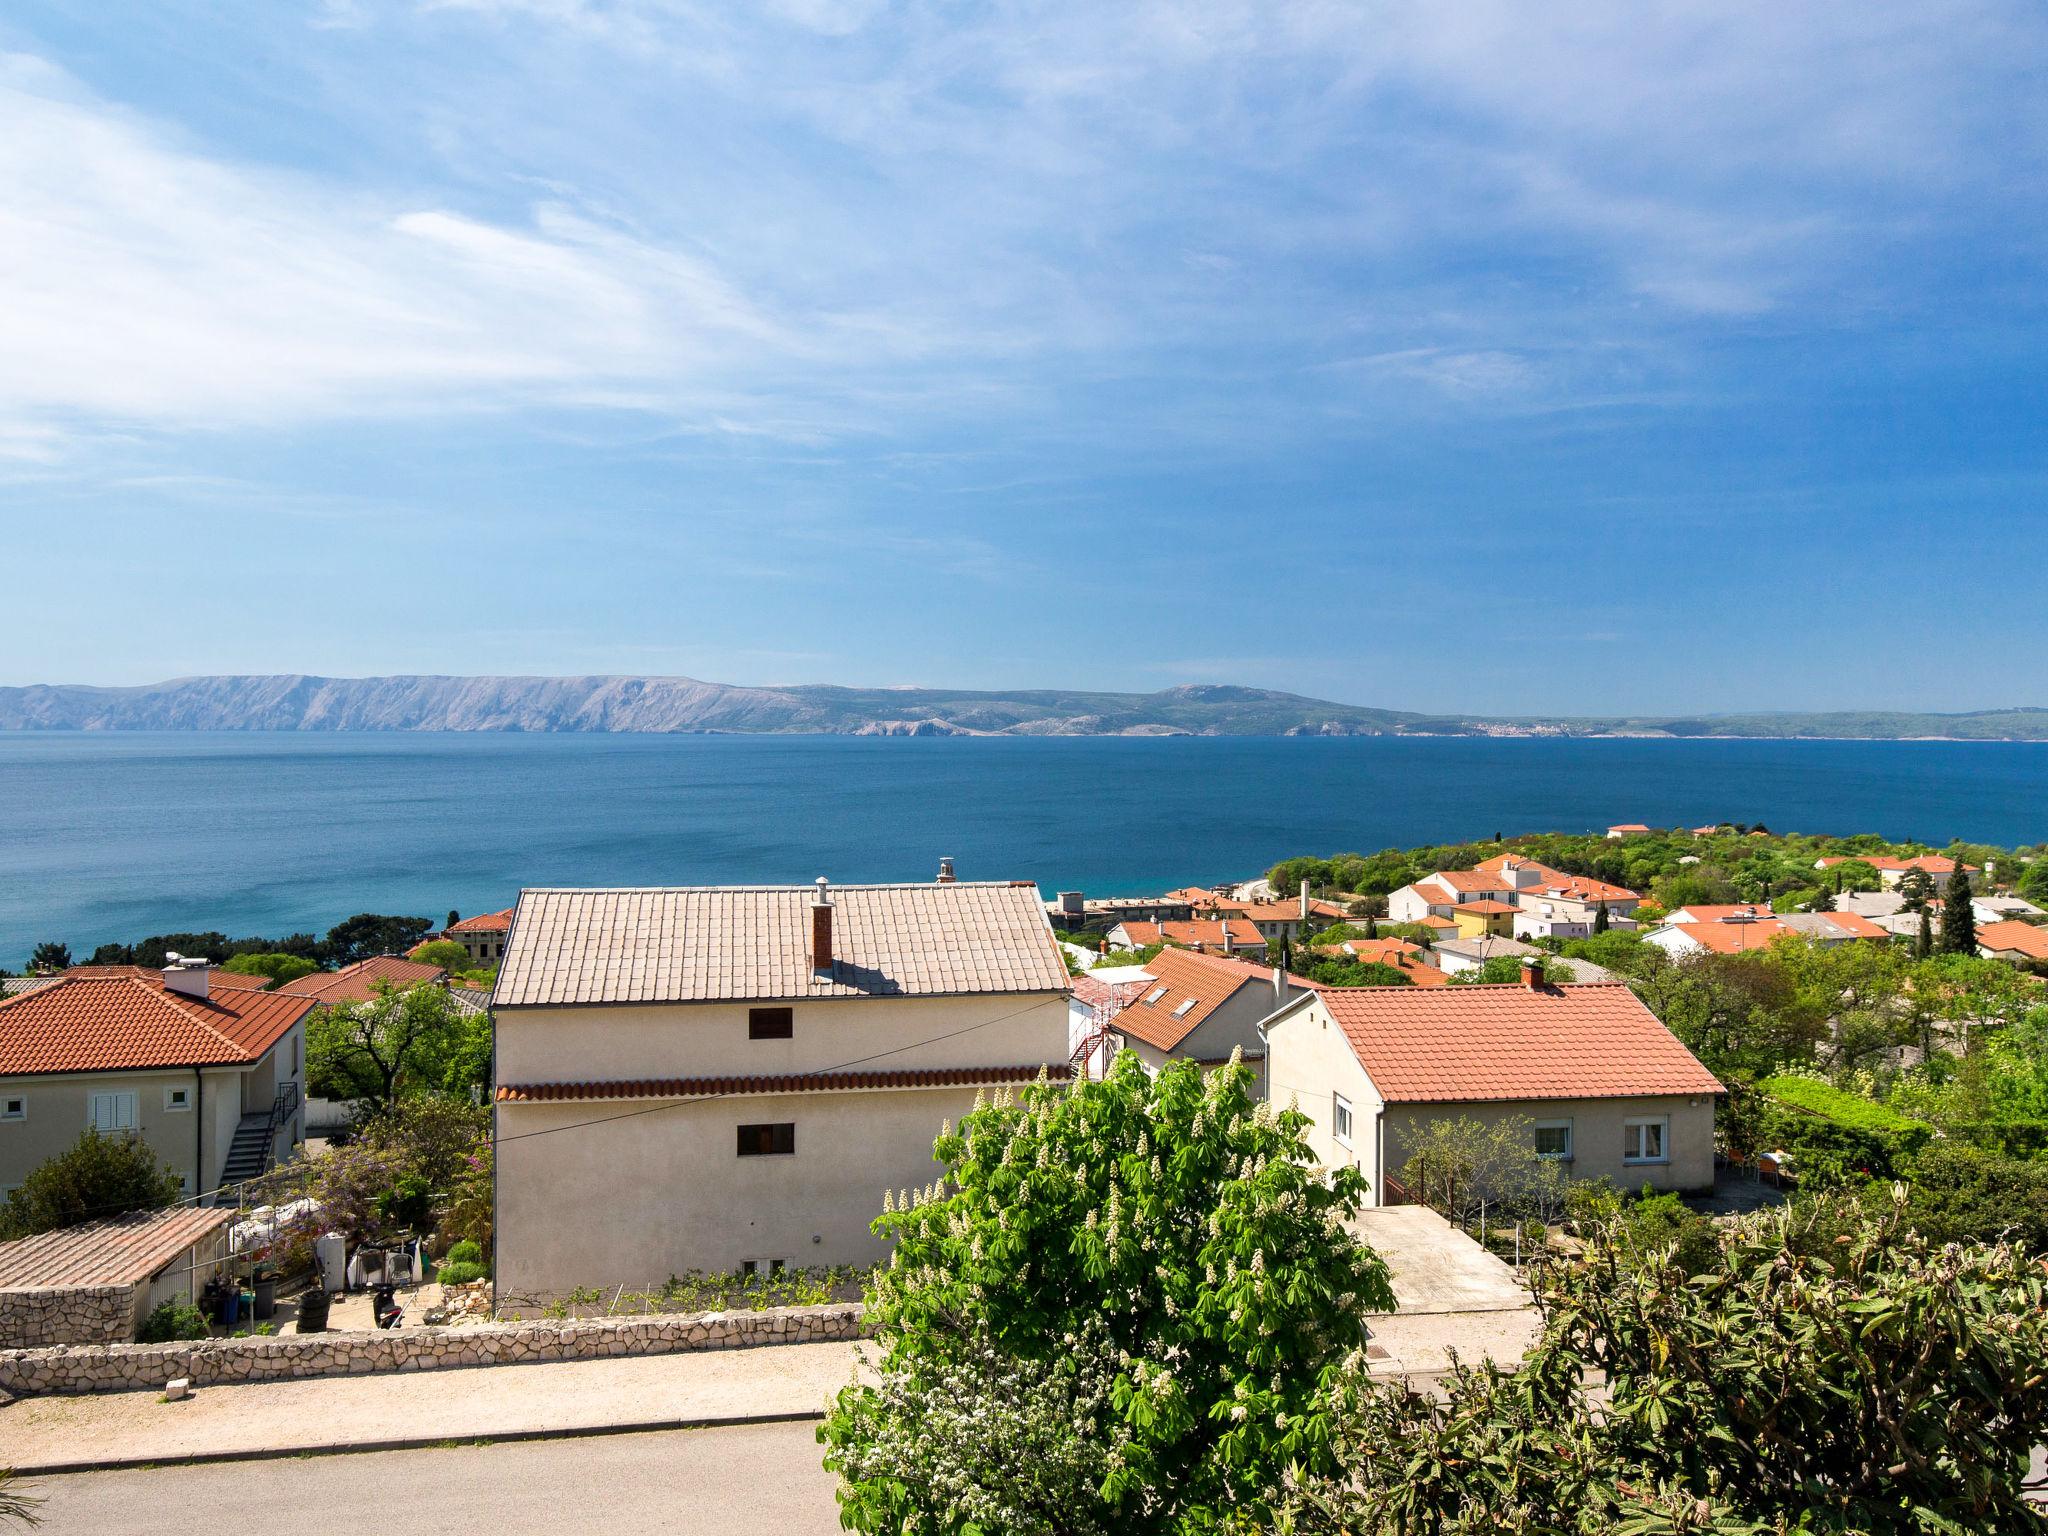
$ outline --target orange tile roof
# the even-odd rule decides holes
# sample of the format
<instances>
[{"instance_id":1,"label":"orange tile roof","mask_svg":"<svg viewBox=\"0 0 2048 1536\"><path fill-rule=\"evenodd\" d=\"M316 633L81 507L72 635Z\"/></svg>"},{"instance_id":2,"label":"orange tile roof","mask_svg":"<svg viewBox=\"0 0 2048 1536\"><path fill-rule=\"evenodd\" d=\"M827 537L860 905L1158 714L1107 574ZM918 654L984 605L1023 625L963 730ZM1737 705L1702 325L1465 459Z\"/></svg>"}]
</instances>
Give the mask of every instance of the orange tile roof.
<instances>
[{"instance_id":1,"label":"orange tile roof","mask_svg":"<svg viewBox=\"0 0 2048 1536\"><path fill-rule=\"evenodd\" d=\"M1766 949L1777 936L1794 930L1773 917L1746 922L1716 922L1676 925L1681 932L1710 952L1718 954L1733 954Z\"/></svg>"},{"instance_id":2,"label":"orange tile roof","mask_svg":"<svg viewBox=\"0 0 2048 1536\"><path fill-rule=\"evenodd\" d=\"M1401 970L1415 985L1430 986L1446 984L1449 978L1443 971L1419 958L1423 953L1421 947L1399 938L1345 940L1335 945L1317 946L1320 952L1365 963L1379 963Z\"/></svg>"},{"instance_id":3,"label":"orange tile roof","mask_svg":"<svg viewBox=\"0 0 2048 1536\"><path fill-rule=\"evenodd\" d=\"M1978 926L1976 932L1979 946L1995 951L2013 951L2035 959L2048 959L2048 930L2014 920L2002 920Z\"/></svg>"},{"instance_id":4,"label":"orange tile roof","mask_svg":"<svg viewBox=\"0 0 2048 1536\"><path fill-rule=\"evenodd\" d=\"M446 929L445 933L496 933L508 931L515 909L507 909L494 913L478 915L462 919Z\"/></svg>"},{"instance_id":5,"label":"orange tile roof","mask_svg":"<svg viewBox=\"0 0 2048 1536\"><path fill-rule=\"evenodd\" d=\"M1165 941L1187 946L1198 944L1221 946L1227 945L1263 949L1265 940L1250 920L1239 918L1157 922L1126 921L1119 925L1132 944L1140 948Z\"/></svg>"},{"instance_id":6,"label":"orange tile roof","mask_svg":"<svg viewBox=\"0 0 2048 1536\"><path fill-rule=\"evenodd\" d=\"M1957 866L1953 859L1940 855L1926 855L1908 859L1899 859L1894 857L1853 855L1849 856L1827 856L1818 861L1820 867L1829 868L1849 861L1864 862L1879 872L1902 873L1917 869L1932 875L1953 875ZM1963 868L1970 873L1980 873L1978 866L1964 864Z\"/></svg>"},{"instance_id":7,"label":"orange tile roof","mask_svg":"<svg viewBox=\"0 0 2048 1536\"><path fill-rule=\"evenodd\" d=\"M160 969L129 965L112 965L106 966L79 965L66 968L62 976L98 979L127 976L160 981L163 973ZM208 971L209 989L266 990L271 978L259 975L244 975L228 971L218 966L209 966Z\"/></svg>"},{"instance_id":8,"label":"orange tile roof","mask_svg":"<svg viewBox=\"0 0 2048 1536\"><path fill-rule=\"evenodd\" d=\"M1450 888L1438 882L1434 876L1429 879L1416 882L1413 887L1414 891L1432 906L1437 905L1451 906L1457 904L1457 894Z\"/></svg>"},{"instance_id":9,"label":"orange tile roof","mask_svg":"<svg viewBox=\"0 0 2048 1536\"><path fill-rule=\"evenodd\" d=\"M495 1090L498 1103L687 1098L933 1087L997 1086L1033 1082L1042 1074L1057 1081L1071 1075L1066 1063L1033 1064L1006 1066L890 1069L705 1078L675 1078L555 1083L503 1084Z\"/></svg>"},{"instance_id":10,"label":"orange tile roof","mask_svg":"<svg viewBox=\"0 0 2048 1536\"><path fill-rule=\"evenodd\" d=\"M1160 1050L1171 1051L1219 1007L1248 985L1272 989L1272 969L1221 956L1166 949L1145 966L1158 979L1118 1013L1115 1027ZM1301 989L1312 985L1297 976L1292 982ZM1185 1012L1175 1012L1190 1003Z\"/></svg>"},{"instance_id":11,"label":"orange tile roof","mask_svg":"<svg viewBox=\"0 0 2048 1536\"><path fill-rule=\"evenodd\" d=\"M366 1001L377 995L380 985L403 990L422 983L437 981L445 976L443 968L386 954L359 961L336 972L317 972L284 984L276 990L281 993L310 998L326 1006Z\"/></svg>"},{"instance_id":12,"label":"orange tile roof","mask_svg":"<svg viewBox=\"0 0 2048 1536\"><path fill-rule=\"evenodd\" d=\"M1614 983L1531 987L1517 983L1433 988L1321 989L1317 1006L1327 1007L1384 1100L1417 1103L1719 1094L1721 1085L1624 985Z\"/></svg>"},{"instance_id":13,"label":"orange tile roof","mask_svg":"<svg viewBox=\"0 0 2048 1536\"><path fill-rule=\"evenodd\" d=\"M0 1289L34 1289L134 1285L146 1281L179 1259L195 1245L230 1225L237 1218L236 1208L181 1206L157 1211L139 1212L51 1231L0 1244Z\"/></svg>"},{"instance_id":14,"label":"orange tile roof","mask_svg":"<svg viewBox=\"0 0 2048 1536\"><path fill-rule=\"evenodd\" d=\"M1257 921L1273 922L1298 921L1301 917L1299 899L1295 898L1255 904L1224 904L1236 907L1238 915ZM1340 919L1345 916L1345 909L1339 904L1320 899L1310 899L1310 914L1312 918Z\"/></svg>"},{"instance_id":15,"label":"orange tile roof","mask_svg":"<svg viewBox=\"0 0 2048 1536\"><path fill-rule=\"evenodd\" d=\"M1720 923L1732 921L1769 920L1774 915L1767 904L1759 903L1738 904L1690 904L1672 913L1667 920L1681 926L1694 923Z\"/></svg>"},{"instance_id":16,"label":"orange tile roof","mask_svg":"<svg viewBox=\"0 0 2048 1536\"><path fill-rule=\"evenodd\" d=\"M523 1006L1067 992L1069 975L1034 883L958 881L949 883L832 886L834 967L828 975L813 974L811 954L813 886L571 890L537 889L523 892L494 993L494 1006Z\"/></svg>"},{"instance_id":17,"label":"orange tile roof","mask_svg":"<svg viewBox=\"0 0 2048 1536\"><path fill-rule=\"evenodd\" d=\"M1516 888L1524 895L1556 895L1585 902L1640 900L1638 892L1590 877L1574 875L1516 854L1504 854L1483 862L1476 868L1481 871L1504 872L1509 865L1537 872L1539 884Z\"/></svg>"},{"instance_id":18,"label":"orange tile roof","mask_svg":"<svg viewBox=\"0 0 2048 1536\"><path fill-rule=\"evenodd\" d=\"M1651 830L1646 824L1631 823L1627 824L1614 824L1605 829L1609 832L1638 833L1647 833Z\"/></svg>"},{"instance_id":19,"label":"orange tile roof","mask_svg":"<svg viewBox=\"0 0 2048 1536\"><path fill-rule=\"evenodd\" d=\"M1497 871L1483 865L1473 871L1436 871L1429 879L1456 892L1510 890L1511 883L1499 877Z\"/></svg>"},{"instance_id":20,"label":"orange tile roof","mask_svg":"<svg viewBox=\"0 0 2048 1536\"><path fill-rule=\"evenodd\" d=\"M1513 904L1489 899L1460 903L1453 909L1457 911L1483 915L1513 914L1521 910Z\"/></svg>"},{"instance_id":21,"label":"orange tile roof","mask_svg":"<svg viewBox=\"0 0 2048 1536\"><path fill-rule=\"evenodd\" d=\"M311 1000L270 991L222 990L204 1000L169 991L147 972L137 975L58 978L50 985L0 1001L0 1076L255 1063L314 1006Z\"/></svg>"}]
</instances>

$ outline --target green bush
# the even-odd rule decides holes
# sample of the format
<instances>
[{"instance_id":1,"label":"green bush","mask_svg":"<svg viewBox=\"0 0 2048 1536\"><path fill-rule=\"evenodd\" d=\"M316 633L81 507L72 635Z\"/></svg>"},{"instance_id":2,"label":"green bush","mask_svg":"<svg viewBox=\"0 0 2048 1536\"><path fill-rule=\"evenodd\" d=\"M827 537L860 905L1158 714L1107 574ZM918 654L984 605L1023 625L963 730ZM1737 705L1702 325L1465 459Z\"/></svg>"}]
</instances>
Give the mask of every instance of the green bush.
<instances>
[{"instance_id":1,"label":"green bush","mask_svg":"<svg viewBox=\"0 0 2048 1536\"><path fill-rule=\"evenodd\" d=\"M210 1335L210 1329L204 1316L188 1302L174 1299L160 1304L146 1318L138 1334L138 1343L158 1343L207 1339Z\"/></svg>"},{"instance_id":2,"label":"green bush","mask_svg":"<svg viewBox=\"0 0 2048 1536\"><path fill-rule=\"evenodd\" d=\"M486 1271L482 1264L474 1261L443 1262L436 1273L436 1279L443 1285L465 1285L485 1277Z\"/></svg>"},{"instance_id":3,"label":"green bush","mask_svg":"<svg viewBox=\"0 0 2048 1536\"><path fill-rule=\"evenodd\" d=\"M1992 1241L2009 1237L2039 1254L2048 1253L2048 1162L2015 1158L1969 1146L1938 1144L1923 1151L1908 1168L1905 1220L1931 1241ZM1890 1198L1888 1185L1873 1185L1868 1198L1878 1204Z\"/></svg>"},{"instance_id":4,"label":"green bush","mask_svg":"<svg viewBox=\"0 0 2048 1536\"><path fill-rule=\"evenodd\" d=\"M1932 1127L1859 1095L1839 1089L1816 1077L1787 1073L1763 1079L1756 1085L1762 1094L1755 1133L1763 1150L1785 1150L1792 1155L1794 1174L1809 1188L1832 1187L1855 1181L1858 1176L1888 1179L1897 1176L1933 1137Z\"/></svg>"},{"instance_id":5,"label":"green bush","mask_svg":"<svg viewBox=\"0 0 2048 1536\"><path fill-rule=\"evenodd\" d=\"M451 1245L444 1256L444 1265L448 1264L465 1263L481 1265L483 1261L483 1253L480 1245L472 1240L461 1240Z\"/></svg>"}]
</instances>

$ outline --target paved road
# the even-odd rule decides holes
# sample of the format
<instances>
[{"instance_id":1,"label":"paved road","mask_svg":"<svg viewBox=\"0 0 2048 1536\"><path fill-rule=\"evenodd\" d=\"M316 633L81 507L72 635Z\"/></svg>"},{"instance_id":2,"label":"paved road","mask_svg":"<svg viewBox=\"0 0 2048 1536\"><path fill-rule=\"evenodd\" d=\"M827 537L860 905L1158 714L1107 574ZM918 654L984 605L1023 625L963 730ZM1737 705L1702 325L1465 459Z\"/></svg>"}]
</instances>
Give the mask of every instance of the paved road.
<instances>
[{"instance_id":1,"label":"paved road","mask_svg":"<svg viewBox=\"0 0 2048 1536\"><path fill-rule=\"evenodd\" d=\"M240 1512L231 1525L287 1531L490 1531L495 1536L560 1536L566 1531L709 1533L769 1529L792 1536L835 1536L839 1532L833 1480L822 1468L812 1423L799 1423L65 1475L36 1480L31 1490L46 1497L39 1536L139 1536L220 1528L225 1510Z\"/></svg>"}]
</instances>

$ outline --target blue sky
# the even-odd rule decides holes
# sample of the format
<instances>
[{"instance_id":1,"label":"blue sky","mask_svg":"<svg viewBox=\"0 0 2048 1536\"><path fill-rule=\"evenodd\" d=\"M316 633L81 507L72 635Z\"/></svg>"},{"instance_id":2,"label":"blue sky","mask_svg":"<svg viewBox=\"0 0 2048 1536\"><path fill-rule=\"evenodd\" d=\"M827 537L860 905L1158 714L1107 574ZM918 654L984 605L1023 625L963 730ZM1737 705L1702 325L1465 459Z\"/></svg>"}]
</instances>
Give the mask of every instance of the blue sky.
<instances>
[{"instance_id":1,"label":"blue sky","mask_svg":"<svg viewBox=\"0 0 2048 1536\"><path fill-rule=\"evenodd\" d=\"M222 6L25 1L0 19L0 518L9 555L0 681L138 682L197 672L664 672L729 681L1149 687L1232 680L1387 706L1510 712L2046 704L2048 476L2048 19L2035 3L1171 5L473 0Z\"/></svg>"}]
</instances>

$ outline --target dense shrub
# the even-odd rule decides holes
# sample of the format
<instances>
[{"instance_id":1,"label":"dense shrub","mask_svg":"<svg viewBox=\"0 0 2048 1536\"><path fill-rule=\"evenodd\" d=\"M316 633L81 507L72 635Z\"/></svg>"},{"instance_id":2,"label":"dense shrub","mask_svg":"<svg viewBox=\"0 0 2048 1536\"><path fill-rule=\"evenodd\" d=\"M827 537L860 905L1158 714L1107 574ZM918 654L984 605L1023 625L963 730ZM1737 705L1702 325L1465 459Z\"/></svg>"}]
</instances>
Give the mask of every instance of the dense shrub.
<instances>
[{"instance_id":1,"label":"dense shrub","mask_svg":"<svg viewBox=\"0 0 2048 1536\"><path fill-rule=\"evenodd\" d=\"M207 1339L211 1334L205 1317L187 1301L174 1299L163 1302L148 1314L137 1335L139 1343L159 1343Z\"/></svg>"},{"instance_id":2,"label":"dense shrub","mask_svg":"<svg viewBox=\"0 0 2048 1536\"><path fill-rule=\"evenodd\" d=\"M1641 1262L1611 1229L1595 1233L1585 1263L1546 1266L1535 1283L1547 1318L1541 1340L1519 1370L1460 1367L1429 1393L1354 1372L1335 1390L1338 1474L1299 1476L1291 1528L1299 1532L1668 1536L1680 1532L1736 1536L1941 1536L2044 1528L2024 1489L2030 1456L2048 1434L2048 1282L2039 1263L2010 1246L1930 1244L1903 1229L1897 1206L1874 1213L1837 1199L1843 1215L1824 1251L1809 1250L1799 1212L1744 1217L1722 1229L1720 1260L1698 1275L1656 1257Z\"/></svg>"},{"instance_id":3,"label":"dense shrub","mask_svg":"<svg viewBox=\"0 0 2048 1536\"><path fill-rule=\"evenodd\" d=\"M180 1197L180 1179L144 1139L122 1135L102 1135L87 1129L71 1147L31 1169L0 1207L0 1238L18 1238L130 1212L162 1209Z\"/></svg>"},{"instance_id":4,"label":"dense shrub","mask_svg":"<svg viewBox=\"0 0 2048 1536\"><path fill-rule=\"evenodd\" d=\"M448 1249L443 1259L444 1264L455 1263L471 1263L481 1265L484 1256L480 1244L472 1240L464 1239L454 1242Z\"/></svg>"},{"instance_id":5,"label":"dense shrub","mask_svg":"<svg viewBox=\"0 0 2048 1536\"><path fill-rule=\"evenodd\" d=\"M1892 1178L1931 1140L1932 1128L1865 1097L1839 1089L1816 1077L1787 1073L1765 1078L1756 1085L1763 1097L1755 1104L1758 1146L1791 1153L1793 1171L1805 1188L1835 1187L1862 1177Z\"/></svg>"},{"instance_id":6,"label":"dense shrub","mask_svg":"<svg viewBox=\"0 0 2048 1536\"><path fill-rule=\"evenodd\" d=\"M1250 1071L1235 1063L1206 1076L1190 1061L1151 1076L1126 1052L1102 1081L1039 1085L983 1103L935 1143L943 1182L887 1200L875 1230L898 1244L890 1266L877 1272L867 1315L883 1351L875 1374L841 1391L819 1435L839 1476L842 1523L863 1532L1194 1532L1261 1517L1273 1495L1277 1470L1292 1463L1331 1472L1325 1386L1341 1359L1363 1343L1362 1312L1392 1307L1385 1268L1343 1225L1364 1191L1356 1170L1316 1168L1303 1137L1307 1117L1252 1100ZM928 1421L962 1431L926 1433Z\"/></svg>"},{"instance_id":7,"label":"dense shrub","mask_svg":"<svg viewBox=\"0 0 2048 1536\"><path fill-rule=\"evenodd\" d=\"M452 1261L441 1264L436 1272L435 1278L443 1285L466 1285L485 1277L486 1271L482 1264L474 1261Z\"/></svg>"},{"instance_id":8,"label":"dense shrub","mask_svg":"<svg viewBox=\"0 0 2048 1536\"><path fill-rule=\"evenodd\" d=\"M1922 1151L1908 1167L1905 1220L1931 1241L1989 1241L2009 1237L2038 1253L2048 1254L2048 1162L2015 1158L1969 1146L1939 1144Z\"/></svg>"}]
</instances>

